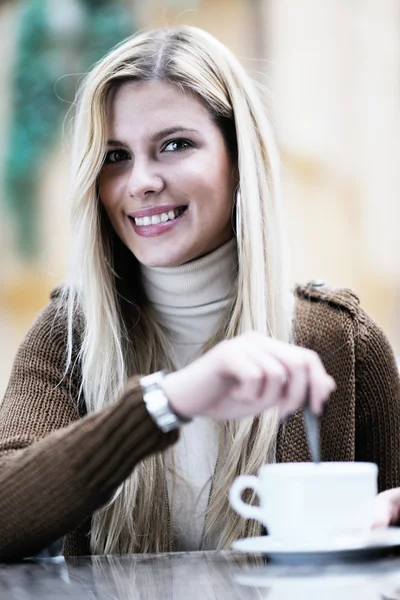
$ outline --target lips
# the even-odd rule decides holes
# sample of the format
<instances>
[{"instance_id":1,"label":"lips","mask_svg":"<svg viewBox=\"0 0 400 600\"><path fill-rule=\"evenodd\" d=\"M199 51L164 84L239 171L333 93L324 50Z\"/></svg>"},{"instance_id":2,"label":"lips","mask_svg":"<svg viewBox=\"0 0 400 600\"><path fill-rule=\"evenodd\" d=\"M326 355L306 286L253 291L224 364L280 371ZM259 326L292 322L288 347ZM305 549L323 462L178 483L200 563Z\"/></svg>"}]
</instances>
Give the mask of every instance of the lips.
<instances>
[{"instance_id":1,"label":"lips","mask_svg":"<svg viewBox=\"0 0 400 600\"><path fill-rule=\"evenodd\" d=\"M177 208L173 210L165 211L151 215L141 217L137 216L133 217L131 216L128 218L132 219L137 226L144 226L157 225L161 223L165 223L168 221L172 221L179 216L185 211L187 207L182 206Z\"/></svg>"},{"instance_id":2,"label":"lips","mask_svg":"<svg viewBox=\"0 0 400 600\"><path fill-rule=\"evenodd\" d=\"M182 220L186 218L187 210L188 206L183 206L171 208L171 207L164 206L151 209L144 209L128 215L129 220L136 234L142 237L154 237L160 235L169 231L178 225ZM167 208L169 209L167 213Z\"/></svg>"},{"instance_id":3,"label":"lips","mask_svg":"<svg viewBox=\"0 0 400 600\"><path fill-rule=\"evenodd\" d=\"M134 219L138 218L149 217L160 215L163 213L167 213L170 211L174 211L178 209L187 208L187 205L161 205L140 209L127 215L130 218L134 218Z\"/></svg>"}]
</instances>

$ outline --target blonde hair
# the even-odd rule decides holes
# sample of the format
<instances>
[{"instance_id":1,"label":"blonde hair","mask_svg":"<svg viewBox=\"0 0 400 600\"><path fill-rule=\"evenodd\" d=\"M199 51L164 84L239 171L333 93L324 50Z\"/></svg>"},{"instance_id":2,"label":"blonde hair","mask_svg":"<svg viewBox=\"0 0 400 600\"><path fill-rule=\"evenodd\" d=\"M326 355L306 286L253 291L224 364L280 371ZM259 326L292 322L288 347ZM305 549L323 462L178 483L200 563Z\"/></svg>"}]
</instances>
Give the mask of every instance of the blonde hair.
<instances>
[{"instance_id":1,"label":"blonde hair","mask_svg":"<svg viewBox=\"0 0 400 600\"><path fill-rule=\"evenodd\" d=\"M191 91L205 104L216 122L229 122L235 128L241 199L238 239L239 264L235 299L221 327L209 344L235 336L247 330L255 330L277 339L288 341L291 335L291 313L281 237L279 162L274 140L261 98L244 70L226 47L205 31L187 26L174 29L148 31L129 38L103 58L86 77L79 91L75 127L72 203L72 249L69 275L64 294L68 309L69 335L69 361L73 354L73 324L78 315L83 315L83 329L79 357L82 375L82 392L87 412L97 411L117 400L128 377L134 374L146 374L170 365L166 335L152 317L152 310L142 292L139 267L135 258L122 244L110 228L98 197L97 180L105 153L106 105L110 90L117 84L129 80L161 80ZM92 516L91 549L94 554L167 551L172 548L163 455L145 459L133 472L110 503ZM259 523L242 521L229 507L227 490L240 473L256 473L260 465L274 460L278 422L276 410L271 410L258 418L221 424L220 458L217 462L205 524L205 538L219 531L219 548L227 548L234 539L259 533ZM128 287L125 273L137 272L135 288Z\"/></svg>"}]
</instances>

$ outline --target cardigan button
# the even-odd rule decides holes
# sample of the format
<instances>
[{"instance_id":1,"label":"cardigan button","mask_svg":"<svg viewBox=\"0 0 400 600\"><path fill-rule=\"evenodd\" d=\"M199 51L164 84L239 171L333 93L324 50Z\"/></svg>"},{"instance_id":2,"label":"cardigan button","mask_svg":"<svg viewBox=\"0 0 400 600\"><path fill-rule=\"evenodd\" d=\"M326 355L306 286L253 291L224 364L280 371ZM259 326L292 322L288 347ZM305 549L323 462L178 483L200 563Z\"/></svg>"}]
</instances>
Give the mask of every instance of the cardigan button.
<instances>
[{"instance_id":1,"label":"cardigan button","mask_svg":"<svg viewBox=\"0 0 400 600\"><path fill-rule=\"evenodd\" d=\"M316 288L321 288L326 287L326 285L324 281L319 279L315 279L308 282L307 287Z\"/></svg>"}]
</instances>

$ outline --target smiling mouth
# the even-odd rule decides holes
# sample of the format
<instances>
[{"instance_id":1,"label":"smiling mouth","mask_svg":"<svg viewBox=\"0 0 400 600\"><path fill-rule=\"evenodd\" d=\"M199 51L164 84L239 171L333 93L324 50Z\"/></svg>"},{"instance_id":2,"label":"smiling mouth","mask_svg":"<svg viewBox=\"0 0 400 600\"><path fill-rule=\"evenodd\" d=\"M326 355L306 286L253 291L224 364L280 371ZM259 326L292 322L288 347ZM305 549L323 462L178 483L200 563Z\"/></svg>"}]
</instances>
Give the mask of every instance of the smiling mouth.
<instances>
[{"instance_id":1,"label":"smiling mouth","mask_svg":"<svg viewBox=\"0 0 400 600\"><path fill-rule=\"evenodd\" d=\"M174 220L183 214L187 210L188 206L182 206L167 212L160 213L156 215L137 218L129 216L129 219L138 227L148 227L153 225L157 225L169 222Z\"/></svg>"}]
</instances>

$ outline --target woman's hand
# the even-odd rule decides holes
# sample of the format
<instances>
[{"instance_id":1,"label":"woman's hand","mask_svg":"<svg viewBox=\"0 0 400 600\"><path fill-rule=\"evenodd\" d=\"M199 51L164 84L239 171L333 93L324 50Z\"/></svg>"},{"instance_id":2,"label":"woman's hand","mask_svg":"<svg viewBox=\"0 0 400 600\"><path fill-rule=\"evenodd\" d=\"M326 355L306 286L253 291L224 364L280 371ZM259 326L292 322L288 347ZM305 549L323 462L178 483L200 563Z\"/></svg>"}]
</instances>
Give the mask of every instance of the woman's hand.
<instances>
[{"instance_id":1,"label":"woman's hand","mask_svg":"<svg viewBox=\"0 0 400 600\"><path fill-rule=\"evenodd\" d=\"M312 351L272 339L258 333L250 332L220 343L201 357L186 367L165 376L162 386L173 410L184 417L205 416L218 420L226 420L237 419L258 414L278 404L280 417L285 418L303 404L309 388L311 409L317 414L321 414L325 402L336 387L333 378L327 374L318 355Z\"/></svg>"},{"instance_id":2,"label":"woman's hand","mask_svg":"<svg viewBox=\"0 0 400 600\"><path fill-rule=\"evenodd\" d=\"M392 525L398 525L400 522L400 488L394 488L381 493L376 496L375 504L374 527L386 527Z\"/></svg>"}]
</instances>

